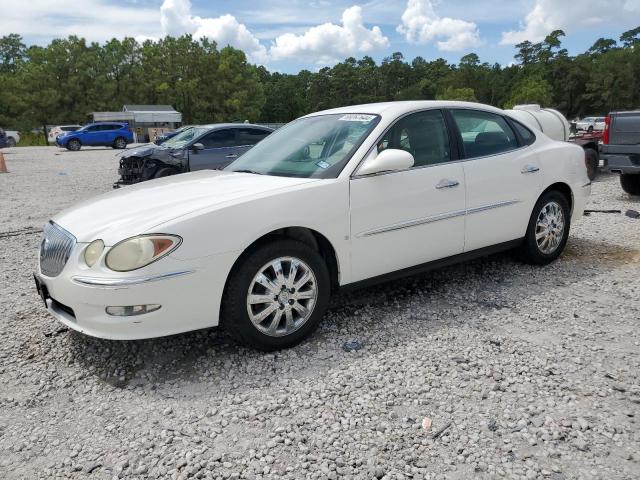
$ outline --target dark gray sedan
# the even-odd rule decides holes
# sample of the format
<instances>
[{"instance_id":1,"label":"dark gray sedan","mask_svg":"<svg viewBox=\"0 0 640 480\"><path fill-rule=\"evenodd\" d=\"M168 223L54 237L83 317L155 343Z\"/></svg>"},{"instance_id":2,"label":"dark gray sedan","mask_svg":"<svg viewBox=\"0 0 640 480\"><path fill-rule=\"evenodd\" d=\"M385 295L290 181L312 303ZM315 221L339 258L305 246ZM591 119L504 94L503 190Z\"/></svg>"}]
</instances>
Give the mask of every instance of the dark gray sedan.
<instances>
[{"instance_id":1,"label":"dark gray sedan","mask_svg":"<svg viewBox=\"0 0 640 480\"><path fill-rule=\"evenodd\" d=\"M272 129L263 126L250 124L213 124L201 126L195 126L181 132L159 145L147 145L129 150L122 155L118 172L120 176L114 187L142 182L148 180L186 172L207 169L220 169L225 167L271 133Z\"/></svg>"}]
</instances>

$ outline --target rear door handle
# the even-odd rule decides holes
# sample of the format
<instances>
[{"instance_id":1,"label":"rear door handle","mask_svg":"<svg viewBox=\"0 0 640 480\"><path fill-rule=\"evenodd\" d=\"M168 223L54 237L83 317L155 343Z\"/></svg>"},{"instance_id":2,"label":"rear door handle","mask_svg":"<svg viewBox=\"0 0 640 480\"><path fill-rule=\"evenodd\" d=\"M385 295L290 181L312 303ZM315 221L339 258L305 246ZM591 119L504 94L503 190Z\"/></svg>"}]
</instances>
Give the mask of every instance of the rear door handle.
<instances>
[{"instance_id":1,"label":"rear door handle","mask_svg":"<svg viewBox=\"0 0 640 480\"><path fill-rule=\"evenodd\" d=\"M239 156L236 154L229 154L224 158L236 158Z\"/></svg>"},{"instance_id":2,"label":"rear door handle","mask_svg":"<svg viewBox=\"0 0 640 480\"><path fill-rule=\"evenodd\" d=\"M434 187L437 189L451 188L455 187L459 185L459 182L455 180L443 179Z\"/></svg>"},{"instance_id":3,"label":"rear door handle","mask_svg":"<svg viewBox=\"0 0 640 480\"><path fill-rule=\"evenodd\" d=\"M522 174L534 173L539 171L540 170L539 167L531 165L526 165L521 171Z\"/></svg>"}]
</instances>

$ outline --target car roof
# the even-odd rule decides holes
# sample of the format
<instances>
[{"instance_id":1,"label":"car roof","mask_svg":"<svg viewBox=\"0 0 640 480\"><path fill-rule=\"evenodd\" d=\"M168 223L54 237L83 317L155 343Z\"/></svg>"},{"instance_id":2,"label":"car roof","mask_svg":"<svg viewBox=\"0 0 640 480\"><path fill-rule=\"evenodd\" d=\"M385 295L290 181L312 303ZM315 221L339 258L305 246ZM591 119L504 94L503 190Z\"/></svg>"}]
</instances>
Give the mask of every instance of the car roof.
<instances>
[{"instance_id":1,"label":"car roof","mask_svg":"<svg viewBox=\"0 0 640 480\"><path fill-rule=\"evenodd\" d=\"M495 113L504 114L503 110L487 105L473 102L449 101L415 100L417 101L397 101L355 105L330 109L313 113L306 116L311 116L331 114L344 114L351 113L374 114L385 116L396 116L422 109L439 108L468 108L487 111Z\"/></svg>"},{"instance_id":2,"label":"car roof","mask_svg":"<svg viewBox=\"0 0 640 480\"><path fill-rule=\"evenodd\" d=\"M261 125L246 123L213 123L215 124L193 125L193 127L206 128L215 129L219 128L240 127L247 127L258 128L273 131L273 129L265 126Z\"/></svg>"}]
</instances>

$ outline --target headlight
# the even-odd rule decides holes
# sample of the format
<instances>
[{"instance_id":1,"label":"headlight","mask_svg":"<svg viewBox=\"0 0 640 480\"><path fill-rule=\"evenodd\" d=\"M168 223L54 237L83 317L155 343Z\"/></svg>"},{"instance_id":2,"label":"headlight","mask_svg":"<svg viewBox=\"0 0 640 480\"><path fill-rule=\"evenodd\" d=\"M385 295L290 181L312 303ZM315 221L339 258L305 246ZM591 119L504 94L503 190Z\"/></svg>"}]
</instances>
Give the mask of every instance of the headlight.
<instances>
[{"instance_id":1,"label":"headlight","mask_svg":"<svg viewBox=\"0 0 640 480\"><path fill-rule=\"evenodd\" d=\"M91 267L95 264L102 254L105 245L102 240L98 239L90 243L86 248L84 252L84 259L87 265Z\"/></svg>"},{"instance_id":2,"label":"headlight","mask_svg":"<svg viewBox=\"0 0 640 480\"><path fill-rule=\"evenodd\" d=\"M125 240L115 245L107 254L105 261L108 268L115 271L124 272L138 269L144 267L168 254L179 246L182 241L181 237L170 235L152 235L142 235Z\"/></svg>"}]
</instances>

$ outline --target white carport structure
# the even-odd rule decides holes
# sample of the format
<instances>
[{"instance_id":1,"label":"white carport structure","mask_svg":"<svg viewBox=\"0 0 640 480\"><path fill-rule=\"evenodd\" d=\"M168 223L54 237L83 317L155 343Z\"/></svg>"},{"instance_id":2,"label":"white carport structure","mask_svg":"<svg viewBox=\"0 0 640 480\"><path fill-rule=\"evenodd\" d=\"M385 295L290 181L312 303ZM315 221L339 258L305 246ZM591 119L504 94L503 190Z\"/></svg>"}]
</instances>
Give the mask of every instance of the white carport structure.
<instances>
[{"instance_id":1,"label":"white carport structure","mask_svg":"<svg viewBox=\"0 0 640 480\"><path fill-rule=\"evenodd\" d=\"M182 114L169 105L124 105L122 111L118 112L93 112L93 122L114 121L124 121L128 122L136 137L136 142L148 141L158 133L167 130L172 130L179 127L182 122Z\"/></svg>"}]
</instances>

